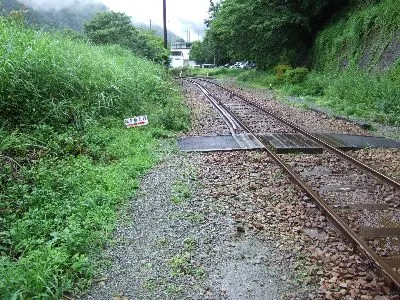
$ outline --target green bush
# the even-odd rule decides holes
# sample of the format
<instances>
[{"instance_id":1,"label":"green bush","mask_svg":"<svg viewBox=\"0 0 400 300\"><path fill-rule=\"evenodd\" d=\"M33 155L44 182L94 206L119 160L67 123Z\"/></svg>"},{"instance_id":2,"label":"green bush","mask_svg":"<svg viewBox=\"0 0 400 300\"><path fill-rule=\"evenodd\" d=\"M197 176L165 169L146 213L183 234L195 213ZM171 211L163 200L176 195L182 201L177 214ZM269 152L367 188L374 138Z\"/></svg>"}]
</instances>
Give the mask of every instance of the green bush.
<instances>
[{"instance_id":1,"label":"green bush","mask_svg":"<svg viewBox=\"0 0 400 300\"><path fill-rule=\"evenodd\" d=\"M179 68L171 68L169 71L170 74L175 77L184 76L188 76L190 72L189 73L189 68L187 67L181 67Z\"/></svg>"},{"instance_id":2,"label":"green bush","mask_svg":"<svg viewBox=\"0 0 400 300\"><path fill-rule=\"evenodd\" d=\"M255 70L247 70L242 72L237 76L237 80L246 84L248 84L255 87L264 88L269 88L273 86L276 86L281 84L279 79L274 75L269 72L265 71Z\"/></svg>"},{"instance_id":3,"label":"green bush","mask_svg":"<svg viewBox=\"0 0 400 300\"><path fill-rule=\"evenodd\" d=\"M274 71L275 75L279 78L283 76L287 71L292 69L292 66L283 64L280 64L274 67Z\"/></svg>"},{"instance_id":4,"label":"green bush","mask_svg":"<svg viewBox=\"0 0 400 300\"><path fill-rule=\"evenodd\" d=\"M290 69L286 70L281 76L281 80L286 83L297 84L305 81L306 80L309 73L308 69L303 67L304 68L300 68Z\"/></svg>"}]
</instances>

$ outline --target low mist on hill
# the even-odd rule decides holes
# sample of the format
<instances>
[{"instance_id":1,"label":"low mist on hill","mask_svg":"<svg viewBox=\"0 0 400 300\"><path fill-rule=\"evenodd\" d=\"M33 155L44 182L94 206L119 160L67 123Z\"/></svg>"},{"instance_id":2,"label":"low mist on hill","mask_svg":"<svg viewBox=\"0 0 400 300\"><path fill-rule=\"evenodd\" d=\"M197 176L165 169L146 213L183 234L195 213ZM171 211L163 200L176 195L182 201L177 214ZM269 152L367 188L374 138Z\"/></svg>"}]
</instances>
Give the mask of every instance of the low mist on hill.
<instances>
[{"instance_id":1,"label":"low mist on hill","mask_svg":"<svg viewBox=\"0 0 400 300\"><path fill-rule=\"evenodd\" d=\"M28 24L41 27L54 28L67 28L79 31L83 31L84 23L92 18L97 13L101 11L108 11L107 7L98 1L92 0L79 1L75 0L58 1L42 0L4 0L0 2L0 13L7 15L10 11L19 10L25 11L25 18Z\"/></svg>"},{"instance_id":2,"label":"low mist on hill","mask_svg":"<svg viewBox=\"0 0 400 300\"><path fill-rule=\"evenodd\" d=\"M58 10L67 9L76 11L84 8L91 7L95 7L102 3L97 0L65 0L61 1L53 0L19 0L18 2L22 3L36 10L42 11L51 10Z\"/></svg>"},{"instance_id":3,"label":"low mist on hill","mask_svg":"<svg viewBox=\"0 0 400 300\"><path fill-rule=\"evenodd\" d=\"M109 10L108 7L103 4L98 0L66 0L62 1L52 0L0 0L0 14L7 15L10 11L21 10L26 12L26 19L28 23L35 26L51 28L67 28L82 32L84 27L84 23L92 18L96 13ZM154 24L151 29L161 36L163 35L163 31L162 27ZM168 41L174 41L181 38L168 30ZM150 26L140 23L135 23L135 26L148 30Z\"/></svg>"}]
</instances>

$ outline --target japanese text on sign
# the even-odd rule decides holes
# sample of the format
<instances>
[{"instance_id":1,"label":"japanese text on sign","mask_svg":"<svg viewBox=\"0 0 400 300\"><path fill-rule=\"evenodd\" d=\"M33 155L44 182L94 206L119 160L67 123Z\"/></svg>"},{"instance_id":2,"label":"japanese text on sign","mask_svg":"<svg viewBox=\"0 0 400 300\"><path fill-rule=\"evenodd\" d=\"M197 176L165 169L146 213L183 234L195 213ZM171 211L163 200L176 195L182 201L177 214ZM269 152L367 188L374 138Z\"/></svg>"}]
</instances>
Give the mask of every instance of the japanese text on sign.
<instances>
[{"instance_id":1,"label":"japanese text on sign","mask_svg":"<svg viewBox=\"0 0 400 300\"><path fill-rule=\"evenodd\" d=\"M125 124L128 128L131 127L136 127L146 125L148 124L148 120L147 116L135 116L137 117L128 118L124 120Z\"/></svg>"}]
</instances>

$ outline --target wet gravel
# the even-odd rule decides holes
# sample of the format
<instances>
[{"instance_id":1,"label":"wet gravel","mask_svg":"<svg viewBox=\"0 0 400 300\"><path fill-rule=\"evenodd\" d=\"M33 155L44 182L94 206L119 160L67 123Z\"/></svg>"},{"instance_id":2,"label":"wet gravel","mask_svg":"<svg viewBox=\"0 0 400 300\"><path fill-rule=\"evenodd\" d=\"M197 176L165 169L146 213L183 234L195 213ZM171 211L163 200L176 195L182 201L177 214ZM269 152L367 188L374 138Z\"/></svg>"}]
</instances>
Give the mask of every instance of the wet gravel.
<instances>
[{"instance_id":1,"label":"wet gravel","mask_svg":"<svg viewBox=\"0 0 400 300\"><path fill-rule=\"evenodd\" d=\"M209 165L206 161L213 158L200 155L191 155L187 157L180 155L168 158L143 179L137 198L133 200L114 235L115 244L109 247L105 256L111 266L103 269L96 279L96 283L84 299L317 299L316 287L308 279L305 285L302 280L296 254L290 249L285 249L284 244L273 239L268 235L260 234L260 224L248 223L238 217L242 214L248 213L258 208L241 206L235 210L225 198L212 196L224 192L224 184L215 185L215 172L222 171L216 164ZM244 171L232 165L229 172L223 168L222 172L227 176L230 172L238 174ZM231 161L230 154L224 154L227 161ZM214 179L207 181L211 174Z\"/></svg>"},{"instance_id":2,"label":"wet gravel","mask_svg":"<svg viewBox=\"0 0 400 300\"><path fill-rule=\"evenodd\" d=\"M351 156L369 165L379 171L400 182L400 149L364 149L357 151L352 151L348 152Z\"/></svg>"},{"instance_id":3,"label":"wet gravel","mask_svg":"<svg viewBox=\"0 0 400 300\"><path fill-rule=\"evenodd\" d=\"M115 243L108 248L105 257L110 263L98 276L96 283L85 299L357 299L362 295L374 297L380 295L384 299L389 290L383 285L383 279L376 276L352 250L307 197L297 190L275 164L263 152L226 152L205 154L176 155L163 162L144 178L137 198L132 201L115 233Z\"/></svg>"},{"instance_id":4,"label":"wet gravel","mask_svg":"<svg viewBox=\"0 0 400 300\"><path fill-rule=\"evenodd\" d=\"M270 160L265 153L259 152L241 153L219 153L203 155L205 162L210 165L218 165L205 171L207 175L201 177L206 183L210 194L230 208L236 222L244 227L259 230L260 234L280 245L281 251L290 250L292 259L300 274L295 278L303 284L309 284L311 288L313 283L319 285L315 290L315 294L307 298L320 297L330 299L356 299L363 295L372 297L383 296L389 291L384 286L382 278L376 277L365 264L364 260L353 254L351 249L332 227L325 217L321 215L312 202L292 185L287 178Z\"/></svg>"},{"instance_id":5,"label":"wet gravel","mask_svg":"<svg viewBox=\"0 0 400 300\"><path fill-rule=\"evenodd\" d=\"M299 299L398 299L375 272L374 267L370 262L354 254L351 246L319 211L316 207L262 151L250 152L170 153L150 172L143 178L138 194L124 210L114 235L114 242L109 245L104 253L103 265L90 291L80 298L87 299ZM181 86L192 112L193 126L185 135L204 135L229 134L229 130L199 94L188 86ZM361 133L356 125L336 120L307 120L309 115L304 118L304 126L336 132ZM331 169L319 165L311 170L303 162L293 167L303 168L303 175L312 178L317 174L331 173ZM378 151L370 157L378 157L383 161L391 159L399 166L398 152ZM389 244L394 245L386 250L395 252L396 240L382 242L372 246L383 249ZM373 214L365 214L365 219L375 223L383 221ZM396 173L399 169L394 166L383 167L378 161L377 165L389 172ZM364 212L358 212L349 218L361 219ZM289 162L298 163L294 154L288 158ZM369 160L368 156L354 152L361 159ZM388 218L394 219L394 214L388 214Z\"/></svg>"},{"instance_id":6,"label":"wet gravel","mask_svg":"<svg viewBox=\"0 0 400 300\"><path fill-rule=\"evenodd\" d=\"M219 134L221 135L230 134L229 128L226 124L222 118L216 111L211 104L200 90L194 87L186 81L181 81L180 83L184 92L186 101L190 109L192 117L191 120L192 122L191 135L214 135Z\"/></svg>"}]
</instances>

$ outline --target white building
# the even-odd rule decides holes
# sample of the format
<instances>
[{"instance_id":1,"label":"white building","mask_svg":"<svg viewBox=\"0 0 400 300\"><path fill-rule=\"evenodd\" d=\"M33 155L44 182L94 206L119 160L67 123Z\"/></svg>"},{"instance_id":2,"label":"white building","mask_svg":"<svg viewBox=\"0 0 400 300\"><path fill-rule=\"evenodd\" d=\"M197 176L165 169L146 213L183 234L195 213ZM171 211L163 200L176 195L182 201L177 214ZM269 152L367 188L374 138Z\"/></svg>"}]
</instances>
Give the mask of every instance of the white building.
<instances>
[{"instance_id":1,"label":"white building","mask_svg":"<svg viewBox=\"0 0 400 300\"><path fill-rule=\"evenodd\" d=\"M195 63L189 59L190 50L190 46L186 42L182 40L183 41L173 42L171 43L171 47L170 64L172 68L177 68L194 65Z\"/></svg>"}]
</instances>

